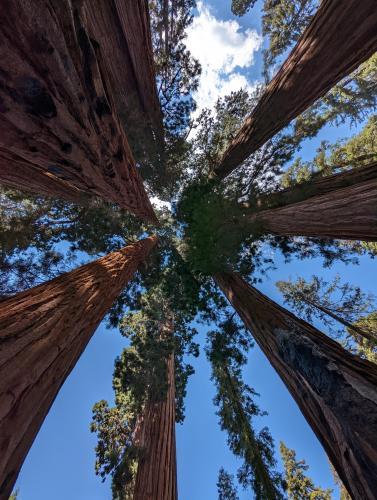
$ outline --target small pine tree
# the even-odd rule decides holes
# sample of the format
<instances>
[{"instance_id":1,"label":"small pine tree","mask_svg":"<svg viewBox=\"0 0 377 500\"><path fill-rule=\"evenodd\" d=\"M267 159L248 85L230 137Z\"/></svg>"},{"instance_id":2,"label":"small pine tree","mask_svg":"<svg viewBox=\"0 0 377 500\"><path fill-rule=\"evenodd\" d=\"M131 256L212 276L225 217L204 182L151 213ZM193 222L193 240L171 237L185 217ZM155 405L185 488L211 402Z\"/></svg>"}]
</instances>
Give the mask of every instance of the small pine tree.
<instances>
[{"instance_id":1,"label":"small pine tree","mask_svg":"<svg viewBox=\"0 0 377 500\"><path fill-rule=\"evenodd\" d=\"M282 441L280 444L280 452L284 463L286 487L289 500L331 500L332 489L323 490L322 488L315 486L311 478L305 475L305 473L309 467L304 460L297 460L295 451L286 447Z\"/></svg>"},{"instance_id":2,"label":"small pine tree","mask_svg":"<svg viewBox=\"0 0 377 500\"><path fill-rule=\"evenodd\" d=\"M219 500L239 500L236 487L234 485L234 476L225 471L223 467L219 470L218 483L217 481L218 496Z\"/></svg>"}]
</instances>

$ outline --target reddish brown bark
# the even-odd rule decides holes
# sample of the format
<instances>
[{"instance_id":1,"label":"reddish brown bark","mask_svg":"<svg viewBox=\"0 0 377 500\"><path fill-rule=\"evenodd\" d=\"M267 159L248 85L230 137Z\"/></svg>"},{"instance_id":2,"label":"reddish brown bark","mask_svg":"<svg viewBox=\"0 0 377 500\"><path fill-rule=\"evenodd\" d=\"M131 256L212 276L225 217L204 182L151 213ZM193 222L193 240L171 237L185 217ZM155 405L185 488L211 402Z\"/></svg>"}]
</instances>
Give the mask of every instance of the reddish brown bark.
<instances>
[{"instance_id":1,"label":"reddish brown bark","mask_svg":"<svg viewBox=\"0 0 377 500\"><path fill-rule=\"evenodd\" d=\"M123 207L144 218L157 221L139 175L126 137L119 121L111 86L107 80L101 52L97 41L88 35L87 14L82 5L86 3L69 0L3 0L2 5L2 17L0 27L0 182L17 188L62 197L70 185L74 187L66 198L80 202L82 198L79 193L100 196ZM61 180L65 182L61 189L55 189Z\"/></svg>"},{"instance_id":2,"label":"reddish brown bark","mask_svg":"<svg viewBox=\"0 0 377 500\"><path fill-rule=\"evenodd\" d=\"M89 37L97 41L96 54L99 62L101 73L105 77L109 93L113 96L118 114L125 130L134 155L138 159L148 158L152 162L163 148L163 131L162 116L156 87L148 5L147 0L135 0L131 2L123 0L93 0L84 4Z\"/></svg>"},{"instance_id":3,"label":"reddish brown bark","mask_svg":"<svg viewBox=\"0 0 377 500\"><path fill-rule=\"evenodd\" d=\"M138 445L142 450L138 465L133 500L174 500L178 499L177 490L176 444L175 435L175 377L174 354L171 354L167 363L168 381L168 392L165 401L150 402L146 405L141 426L141 431L138 435Z\"/></svg>"},{"instance_id":4,"label":"reddish brown bark","mask_svg":"<svg viewBox=\"0 0 377 500\"><path fill-rule=\"evenodd\" d=\"M1 302L0 315L0 499L7 499L11 492L22 464L60 388L76 363L102 319L120 292L132 277L140 263L144 261L150 251L156 243L156 237L149 237L48 282L16 295Z\"/></svg>"},{"instance_id":5,"label":"reddish brown bark","mask_svg":"<svg viewBox=\"0 0 377 500\"><path fill-rule=\"evenodd\" d=\"M355 500L374 500L377 489L377 366L348 353L337 343L309 324L299 319L282 307L278 305L249 285L236 273L217 273L215 280L237 312L270 362L285 384L323 446L341 479Z\"/></svg>"},{"instance_id":6,"label":"reddish brown bark","mask_svg":"<svg viewBox=\"0 0 377 500\"><path fill-rule=\"evenodd\" d=\"M242 162L315 101L322 96L341 79L350 73L377 50L377 12L375 0L323 0L316 14L282 67L270 83L261 99L228 148L214 172L219 178L223 178L239 166Z\"/></svg>"},{"instance_id":7,"label":"reddish brown bark","mask_svg":"<svg viewBox=\"0 0 377 500\"><path fill-rule=\"evenodd\" d=\"M374 179L340 189L336 189L320 196L310 197L306 200L278 208L262 211L256 214L249 216L251 221L255 221L261 225L262 230L270 233L289 236L302 236L348 240L377 241L377 179Z\"/></svg>"},{"instance_id":8,"label":"reddish brown bark","mask_svg":"<svg viewBox=\"0 0 377 500\"><path fill-rule=\"evenodd\" d=\"M307 200L313 197L327 194L339 189L344 188L372 180L377 180L377 162L375 161L363 166L344 171L336 174L318 178L310 181L300 183L294 186L272 193L258 197L256 205L259 210L275 208L284 206L301 201Z\"/></svg>"}]
</instances>

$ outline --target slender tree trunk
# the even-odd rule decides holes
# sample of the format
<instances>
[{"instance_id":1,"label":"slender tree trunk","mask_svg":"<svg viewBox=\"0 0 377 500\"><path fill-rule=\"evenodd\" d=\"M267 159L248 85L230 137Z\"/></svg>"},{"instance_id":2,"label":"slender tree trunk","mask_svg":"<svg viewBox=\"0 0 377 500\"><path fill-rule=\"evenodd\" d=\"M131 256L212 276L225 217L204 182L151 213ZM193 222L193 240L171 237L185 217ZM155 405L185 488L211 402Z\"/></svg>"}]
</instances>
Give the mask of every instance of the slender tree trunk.
<instances>
[{"instance_id":1,"label":"slender tree trunk","mask_svg":"<svg viewBox=\"0 0 377 500\"><path fill-rule=\"evenodd\" d=\"M252 334L258 344L285 384L323 446L341 479L355 500L374 500L377 489L377 366L350 354L337 343L309 324L301 320L250 286L238 274L222 272L215 275L215 280Z\"/></svg>"},{"instance_id":2,"label":"slender tree trunk","mask_svg":"<svg viewBox=\"0 0 377 500\"><path fill-rule=\"evenodd\" d=\"M155 222L156 218L145 191L126 137L120 124L116 108L116 98L99 45L93 32L89 32L85 3L71 0L3 0L0 36L0 182L10 186L56 197L65 197L80 203L84 194L99 196L108 201L116 203L137 215ZM129 67L125 58L124 64Z\"/></svg>"},{"instance_id":3,"label":"slender tree trunk","mask_svg":"<svg viewBox=\"0 0 377 500\"><path fill-rule=\"evenodd\" d=\"M23 462L61 386L74 367L97 327L116 298L154 246L157 240L154 236L140 241L39 286L18 294L1 302L0 317L0 499L7 499L11 492Z\"/></svg>"},{"instance_id":4,"label":"slender tree trunk","mask_svg":"<svg viewBox=\"0 0 377 500\"><path fill-rule=\"evenodd\" d=\"M175 432L175 377L174 354L171 354L167 363L168 385L168 391L165 400L147 403L144 414L141 431L137 441L142 449L142 454L139 460L133 500L174 500L178 499L177 490L176 449Z\"/></svg>"},{"instance_id":5,"label":"slender tree trunk","mask_svg":"<svg viewBox=\"0 0 377 500\"><path fill-rule=\"evenodd\" d=\"M284 64L268 86L258 104L246 121L224 154L219 164L213 171L218 178L223 178L235 169L247 158L302 112L334 86L337 82L350 73L377 50L377 12L375 0L323 0L316 14Z\"/></svg>"},{"instance_id":6,"label":"slender tree trunk","mask_svg":"<svg viewBox=\"0 0 377 500\"><path fill-rule=\"evenodd\" d=\"M302 236L348 240L377 241L377 179L374 179L340 189L329 190L327 194L311 197L306 200L278 208L262 211L248 217L251 222L256 221L265 232L281 235L292 236Z\"/></svg>"},{"instance_id":7,"label":"slender tree trunk","mask_svg":"<svg viewBox=\"0 0 377 500\"><path fill-rule=\"evenodd\" d=\"M318 304L314 302L307 300L304 295L300 297L302 301L308 304L329 316L339 323L353 332L358 335L372 342L376 342L377 338L369 332L368 332L357 326L347 321L329 309Z\"/></svg>"}]
</instances>

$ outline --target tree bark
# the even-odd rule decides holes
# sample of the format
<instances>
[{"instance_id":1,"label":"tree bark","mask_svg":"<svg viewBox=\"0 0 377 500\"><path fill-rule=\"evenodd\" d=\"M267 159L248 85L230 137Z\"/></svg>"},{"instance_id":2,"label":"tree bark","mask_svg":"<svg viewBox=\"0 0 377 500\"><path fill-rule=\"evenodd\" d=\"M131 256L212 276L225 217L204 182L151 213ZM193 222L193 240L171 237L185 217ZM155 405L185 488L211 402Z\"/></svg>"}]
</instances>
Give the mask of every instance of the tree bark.
<instances>
[{"instance_id":1,"label":"tree bark","mask_svg":"<svg viewBox=\"0 0 377 500\"><path fill-rule=\"evenodd\" d=\"M337 82L350 73L377 50L377 12L375 0L337 0L323 0L316 14L282 67L270 83L256 107L249 116L215 168L213 173L219 178L224 178L236 168L247 158L302 112L334 86Z\"/></svg>"},{"instance_id":2,"label":"tree bark","mask_svg":"<svg viewBox=\"0 0 377 500\"><path fill-rule=\"evenodd\" d=\"M89 36L87 13L84 7L86 3L69 0L3 0L2 5L2 18L0 30L0 182L10 186L56 197L62 196L70 188L67 199L81 202L83 194L96 195L115 203L141 217L156 222L156 217L146 194L125 134L120 124L116 109L116 97L104 64L104 58L94 32ZM124 64L127 68L129 63L125 58Z\"/></svg>"},{"instance_id":3,"label":"tree bark","mask_svg":"<svg viewBox=\"0 0 377 500\"><path fill-rule=\"evenodd\" d=\"M237 312L270 362L285 384L311 427L319 439L342 481L355 500L374 500L377 489L377 366L348 353L340 345L306 322L301 320L250 286L238 274L223 272L215 275L215 280Z\"/></svg>"},{"instance_id":4,"label":"tree bark","mask_svg":"<svg viewBox=\"0 0 377 500\"><path fill-rule=\"evenodd\" d=\"M174 354L171 354L167 363L168 383L168 391L165 401L147 402L143 417L141 432L138 438L138 444L142 450L142 454L139 460L136 477L133 500L177 500L177 477L176 454L175 425L175 375Z\"/></svg>"},{"instance_id":5,"label":"tree bark","mask_svg":"<svg viewBox=\"0 0 377 500\"><path fill-rule=\"evenodd\" d=\"M261 211L248 217L250 222L257 222L262 231L274 234L289 236L301 236L336 239L370 241L377 241L377 180L376 178L340 189L330 190L326 194L310 197L306 200L278 208Z\"/></svg>"},{"instance_id":6,"label":"tree bark","mask_svg":"<svg viewBox=\"0 0 377 500\"><path fill-rule=\"evenodd\" d=\"M305 201L313 197L331 193L335 190L353 186L365 182L375 180L377 184L377 160L360 167L355 167L350 170L345 171L331 175L310 180L279 191L258 197L256 204L258 210L264 210L286 206L301 201Z\"/></svg>"},{"instance_id":7,"label":"tree bark","mask_svg":"<svg viewBox=\"0 0 377 500\"><path fill-rule=\"evenodd\" d=\"M133 154L138 161L146 160L156 165L156 160L163 150L164 137L162 115L156 86L148 4L147 0L135 0L131 1L117 0L91 0L83 5L89 37L97 41L96 55L100 65L101 73L106 80L109 92L113 96L118 114L130 144Z\"/></svg>"},{"instance_id":8,"label":"tree bark","mask_svg":"<svg viewBox=\"0 0 377 500\"><path fill-rule=\"evenodd\" d=\"M23 462L60 388L78 360L100 322L118 295L147 256L158 240L153 236L140 241L39 286L18 294L1 302L0 319L0 499L7 499L11 492Z\"/></svg>"}]
</instances>

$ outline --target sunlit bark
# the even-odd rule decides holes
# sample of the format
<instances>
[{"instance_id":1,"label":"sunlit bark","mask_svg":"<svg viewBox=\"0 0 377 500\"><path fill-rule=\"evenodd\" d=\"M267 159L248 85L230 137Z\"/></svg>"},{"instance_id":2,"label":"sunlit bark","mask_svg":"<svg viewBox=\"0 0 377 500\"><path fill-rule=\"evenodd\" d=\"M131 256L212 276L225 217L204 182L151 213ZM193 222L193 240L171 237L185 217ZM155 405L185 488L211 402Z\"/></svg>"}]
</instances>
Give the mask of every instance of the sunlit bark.
<instances>
[{"instance_id":1,"label":"sunlit bark","mask_svg":"<svg viewBox=\"0 0 377 500\"><path fill-rule=\"evenodd\" d=\"M149 237L41 285L4 300L0 304L0 499L7 499L11 492L23 462L60 388L74 367L99 324L119 294L133 276L138 267L146 258L156 243L156 237Z\"/></svg>"},{"instance_id":2,"label":"sunlit bark","mask_svg":"<svg viewBox=\"0 0 377 500\"><path fill-rule=\"evenodd\" d=\"M258 104L247 119L215 168L213 173L219 178L223 178L235 169L247 158L302 112L334 86L337 82L350 73L377 50L377 12L375 0L323 0L316 14L286 61L266 89Z\"/></svg>"}]
</instances>

